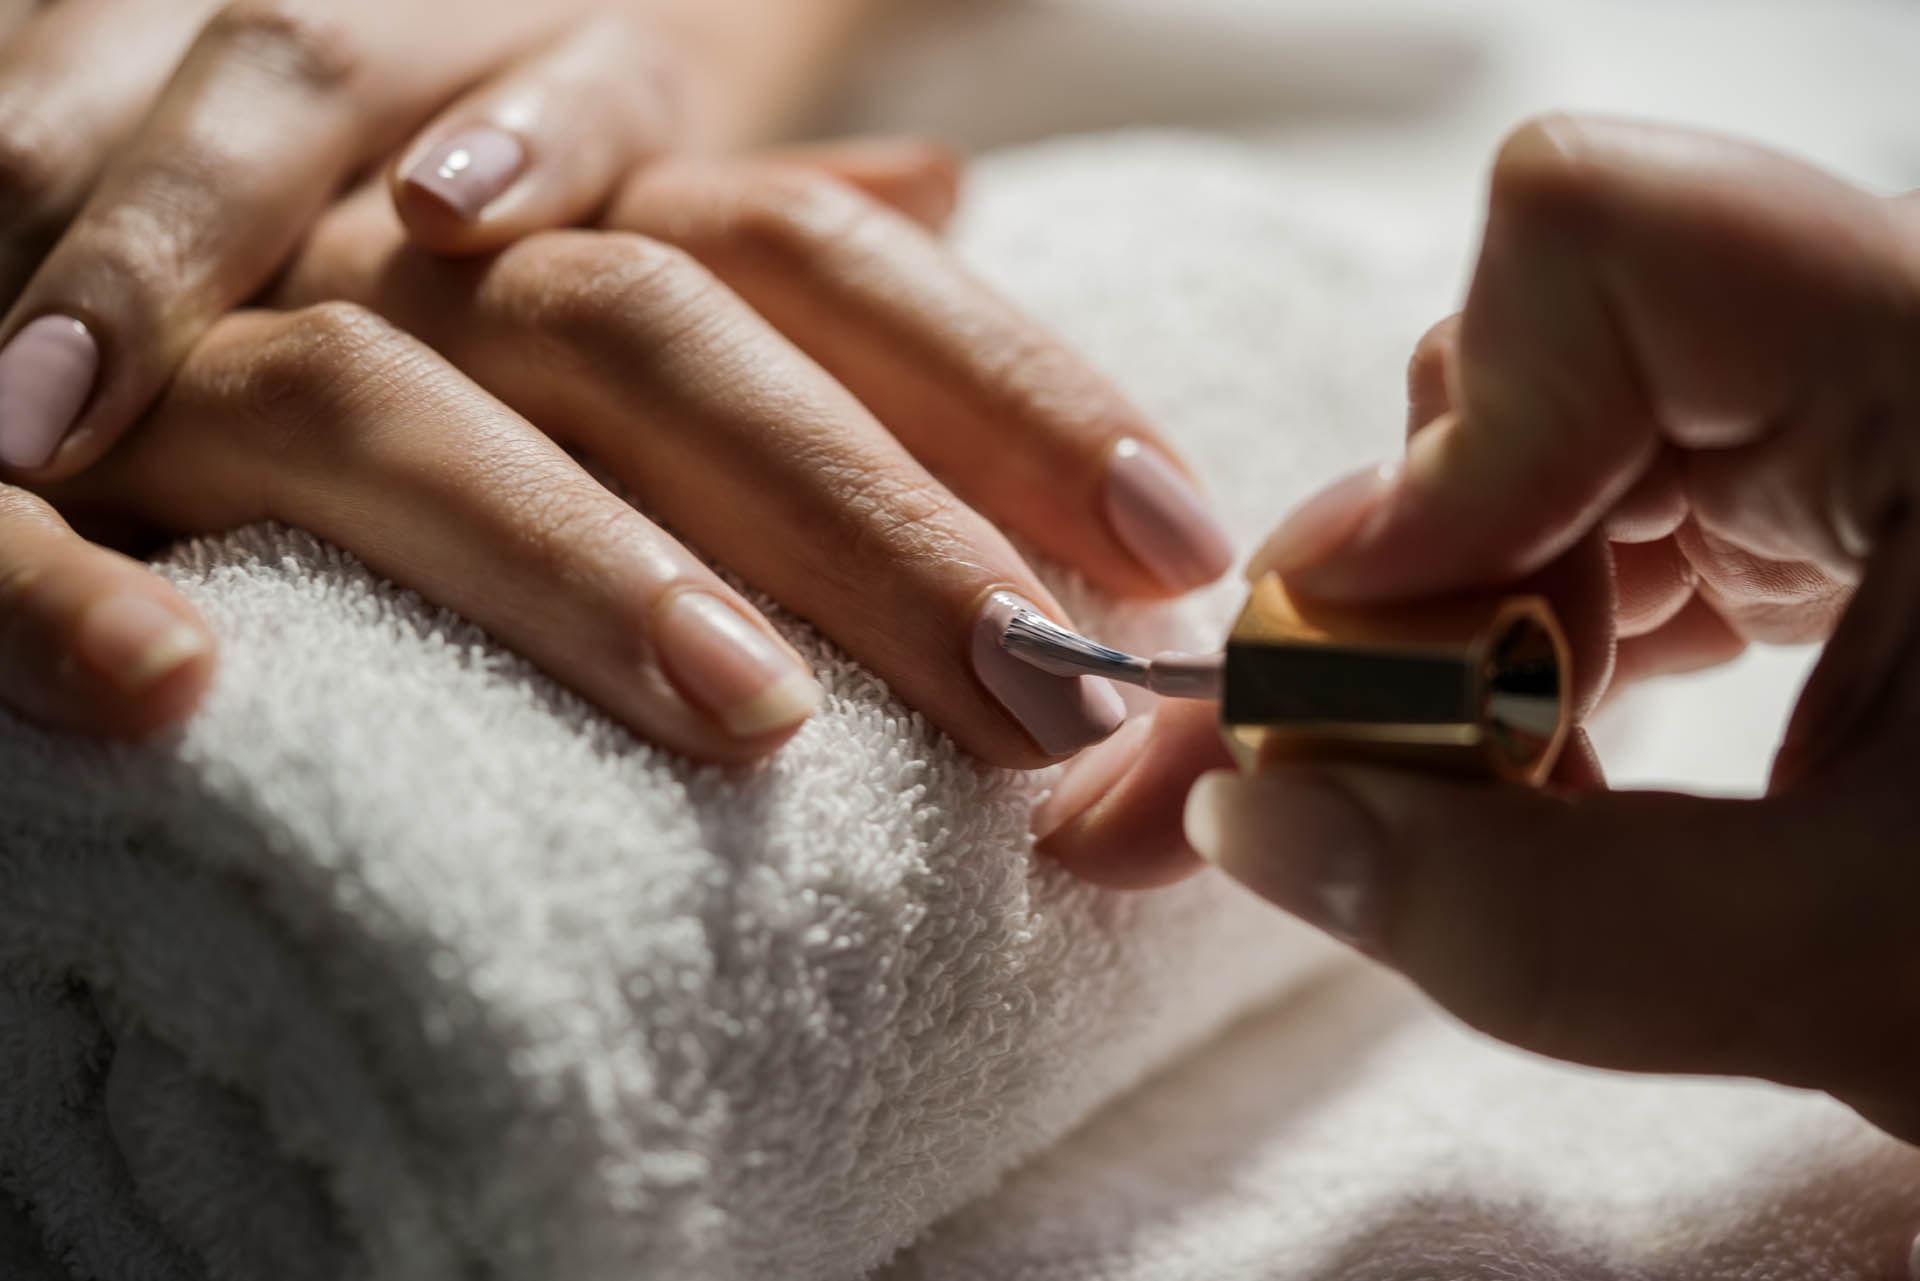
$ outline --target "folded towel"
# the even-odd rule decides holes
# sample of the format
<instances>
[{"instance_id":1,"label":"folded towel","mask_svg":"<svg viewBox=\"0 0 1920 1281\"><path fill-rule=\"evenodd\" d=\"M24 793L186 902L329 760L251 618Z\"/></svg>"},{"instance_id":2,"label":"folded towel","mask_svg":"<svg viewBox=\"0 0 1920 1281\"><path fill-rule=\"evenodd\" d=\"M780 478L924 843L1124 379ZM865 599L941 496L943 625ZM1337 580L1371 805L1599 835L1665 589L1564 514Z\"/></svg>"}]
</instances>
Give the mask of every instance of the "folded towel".
<instances>
[{"instance_id":1,"label":"folded towel","mask_svg":"<svg viewBox=\"0 0 1920 1281\"><path fill-rule=\"evenodd\" d=\"M1892 1281L1909 1277L1909 1250L1920 1222L1920 1153L1875 1133L1836 1102L1752 1083L1655 1080L1571 1069L1495 1045L1446 1020L1385 975L1342 970L1311 986L1115 1105L1008 1181L995 1195L954 1217L881 1274L880 1281L1209 1281L1224 1277L1300 1281Z\"/></svg>"},{"instance_id":2,"label":"folded towel","mask_svg":"<svg viewBox=\"0 0 1920 1281\"><path fill-rule=\"evenodd\" d=\"M0 1249L23 1255L8 1277L398 1279L834 1278L858 1276L1184 1049L1338 955L1211 878L1151 897L1099 894L1030 859L1027 819L1050 779L983 770L802 625L779 618L827 689L824 712L767 768L744 775L693 768L622 733L470 628L298 532L261 528L180 548L162 563L222 634L222 676L205 710L177 742L135 751L86 745L9 723L0 730ZM1393 445L1401 353L1443 298L1446 275L1228 152L1164 142L1037 152L987 166L964 245L983 266L1117 369L1220 489L1223 510L1247 537L1331 471ZM1084 618L1124 642L1202 643L1234 603L1231 585L1175 610L1120 614L1063 584Z\"/></svg>"}]
</instances>

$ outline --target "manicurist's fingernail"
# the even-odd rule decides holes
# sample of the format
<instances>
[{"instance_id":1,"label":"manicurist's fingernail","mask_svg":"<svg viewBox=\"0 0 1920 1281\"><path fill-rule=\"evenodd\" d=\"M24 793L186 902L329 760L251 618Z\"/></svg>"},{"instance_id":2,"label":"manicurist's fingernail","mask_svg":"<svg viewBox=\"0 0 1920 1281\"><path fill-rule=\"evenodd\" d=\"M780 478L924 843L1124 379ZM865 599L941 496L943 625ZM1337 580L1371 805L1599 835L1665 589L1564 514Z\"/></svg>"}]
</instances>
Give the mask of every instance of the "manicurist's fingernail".
<instances>
[{"instance_id":1,"label":"manicurist's fingernail","mask_svg":"<svg viewBox=\"0 0 1920 1281\"><path fill-rule=\"evenodd\" d=\"M1260 896L1355 947L1371 949L1379 938L1378 839L1371 819L1337 785L1289 772L1273 772L1246 778L1227 770L1204 775L1190 791L1185 811L1185 835L1197 853Z\"/></svg>"},{"instance_id":2,"label":"manicurist's fingernail","mask_svg":"<svg viewBox=\"0 0 1920 1281\"><path fill-rule=\"evenodd\" d=\"M1002 643L1010 621L1021 610L1040 612L1032 603L1009 592L998 592L989 597L975 623L971 649L975 671L981 683L1049 756L1062 756L1109 737L1125 720L1125 706L1109 681L1094 677L1056 676L1034 668L1007 651Z\"/></svg>"},{"instance_id":3,"label":"manicurist's fingernail","mask_svg":"<svg viewBox=\"0 0 1920 1281\"><path fill-rule=\"evenodd\" d=\"M1251 581L1270 573L1290 575L1325 559L1353 538L1366 519L1389 493L1402 470L1398 459L1359 470L1336 481L1302 503L1280 525L1250 561L1246 573Z\"/></svg>"},{"instance_id":4,"label":"manicurist's fingernail","mask_svg":"<svg viewBox=\"0 0 1920 1281\"><path fill-rule=\"evenodd\" d=\"M144 595L129 593L105 597L88 608L80 618L75 642L80 658L128 694L142 693L212 651L211 639L202 631Z\"/></svg>"},{"instance_id":5,"label":"manicurist's fingernail","mask_svg":"<svg viewBox=\"0 0 1920 1281\"><path fill-rule=\"evenodd\" d=\"M48 463L71 428L92 391L99 364L98 346L84 323L66 316L47 314L27 324L0 352L0 464L15 468L34 469Z\"/></svg>"},{"instance_id":6,"label":"manicurist's fingernail","mask_svg":"<svg viewBox=\"0 0 1920 1281\"><path fill-rule=\"evenodd\" d=\"M404 183L437 199L454 215L466 221L475 218L516 180L526 163L526 149L514 134L489 126L463 130L430 150L403 173Z\"/></svg>"},{"instance_id":7,"label":"manicurist's fingernail","mask_svg":"<svg viewBox=\"0 0 1920 1281\"><path fill-rule=\"evenodd\" d=\"M1116 536L1141 563L1172 590L1187 591L1218 579L1233 563L1234 551L1230 538L1208 510L1194 483L1160 451L1138 440L1125 437L1110 452L1105 487L1105 512Z\"/></svg>"},{"instance_id":8,"label":"manicurist's fingernail","mask_svg":"<svg viewBox=\"0 0 1920 1281\"><path fill-rule=\"evenodd\" d=\"M702 591L686 590L675 593L657 618L654 642L667 675L688 699L714 717L733 737L748 739L790 728L807 719L820 704L820 687L789 653L720 598Z\"/></svg>"}]
</instances>

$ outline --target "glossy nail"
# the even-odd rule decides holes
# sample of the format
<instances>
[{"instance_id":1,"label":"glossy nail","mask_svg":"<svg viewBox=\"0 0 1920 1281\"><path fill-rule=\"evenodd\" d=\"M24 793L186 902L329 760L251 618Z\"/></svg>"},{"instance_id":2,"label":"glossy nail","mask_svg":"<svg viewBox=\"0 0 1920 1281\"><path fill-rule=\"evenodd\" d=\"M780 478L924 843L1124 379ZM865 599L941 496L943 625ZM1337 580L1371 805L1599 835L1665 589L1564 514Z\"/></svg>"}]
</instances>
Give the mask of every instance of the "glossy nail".
<instances>
[{"instance_id":1,"label":"glossy nail","mask_svg":"<svg viewBox=\"0 0 1920 1281\"><path fill-rule=\"evenodd\" d=\"M1184 815L1186 838L1197 853L1257 894L1352 946L1373 951L1381 932L1374 823L1338 785L1294 771L1276 771L1248 777L1221 770L1201 777L1189 793Z\"/></svg>"},{"instance_id":2,"label":"glossy nail","mask_svg":"<svg viewBox=\"0 0 1920 1281\"><path fill-rule=\"evenodd\" d=\"M471 221L512 185L526 164L526 148L514 134L493 127L476 127L462 131L431 149L402 175L404 183L436 199L458 218Z\"/></svg>"},{"instance_id":3,"label":"glossy nail","mask_svg":"<svg viewBox=\"0 0 1920 1281\"><path fill-rule=\"evenodd\" d=\"M146 596L130 593L103 598L81 614L75 642L80 659L128 694L142 693L212 651L211 639L201 630Z\"/></svg>"},{"instance_id":4,"label":"glossy nail","mask_svg":"<svg viewBox=\"0 0 1920 1281\"><path fill-rule=\"evenodd\" d=\"M1322 562L1350 541L1391 491L1402 470L1398 459L1361 469L1338 480L1303 502L1283 521L1249 563L1245 574L1251 582L1273 572L1286 576Z\"/></svg>"},{"instance_id":5,"label":"glossy nail","mask_svg":"<svg viewBox=\"0 0 1920 1281\"><path fill-rule=\"evenodd\" d=\"M1231 567L1234 557L1233 543L1209 511L1194 483L1160 451L1134 438L1120 439L1109 455L1104 499L1107 518L1118 538L1163 584L1176 591L1186 591L1215 581Z\"/></svg>"},{"instance_id":6,"label":"glossy nail","mask_svg":"<svg viewBox=\"0 0 1920 1281\"><path fill-rule=\"evenodd\" d=\"M1043 842L1088 813L1140 760L1152 728L1152 717L1144 714L1129 721L1111 737L1081 753L1067 763L1050 794L1034 810L1029 824L1036 841Z\"/></svg>"},{"instance_id":7,"label":"glossy nail","mask_svg":"<svg viewBox=\"0 0 1920 1281\"><path fill-rule=\"evenodd\" d=\"M29 470L46 465L73 426L92 391L99 365L98 346L84 324L67 316L47 314L23 327L0 353L0 464Z\"/></svg>"},{"instance_id":8,"label":"glossy nail","mask_svg":"<svg viewBox=\"0 0 1920 1281\"><path fill-rule=\"evenodd\" d=\"M1125 707L1111 683L1100 678L1056 676L1036 669L1007 652L1001 644L1009 623L1020 609L1037 609L1029 602L1007 591L991 595L976 620L971 647L975 672L981 682L1048 756L1063 756L1109 737L1125 720Z\"/></svg>"},{"instance_id":9,"label":"glossy nail","mask_svg":"<svg viewBox=\"0 0 1920 1281\"><path fill-rule=\"evenodd\" d=\"M657 617L654 641L666 674L688 699L711 715L735 738L749 739L793 727L807 719L818 706L821 695L816 681L787 651L725 602L708 592L687 589L675 593Z\"/></svg>"}]
</instances>

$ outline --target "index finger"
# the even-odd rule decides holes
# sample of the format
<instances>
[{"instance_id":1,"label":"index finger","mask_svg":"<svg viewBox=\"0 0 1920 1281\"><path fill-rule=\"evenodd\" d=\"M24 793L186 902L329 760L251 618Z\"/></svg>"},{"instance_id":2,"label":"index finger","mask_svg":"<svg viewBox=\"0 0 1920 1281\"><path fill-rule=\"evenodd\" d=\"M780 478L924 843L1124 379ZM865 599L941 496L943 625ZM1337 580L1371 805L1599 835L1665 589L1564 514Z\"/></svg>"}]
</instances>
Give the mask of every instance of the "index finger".
<instances>
[{"instance_id":1,"label":"index finger","mask_svg":"<svg viewBox=\"0 0 1920 1281\"><path fill-rule=\"evenodd\" d=\"M1863 402L1884 399L1912 289L1912 262L1887 203L1785 156L1706 135L1617 123L1553 118L1525 126L1506 142L1495 167L1485 239L1461 324L1456 412L1412 438L1404 468L1384 483L1347 490L1342 509L1284 527L1256 562L1321 597L1351 599L1422 595L1509 581L1544 566L1605 519L1668 446L1720 453L1758 445L1799 425L1817 433L1850 422L1866 406L1842 403L1854 388ZM1764 501L1722 485L1705 491L1723 531L1786 538L1823 563L1848 559L1835 537L1825 477L1774 475Z\"/></svg>"}]
</instances>

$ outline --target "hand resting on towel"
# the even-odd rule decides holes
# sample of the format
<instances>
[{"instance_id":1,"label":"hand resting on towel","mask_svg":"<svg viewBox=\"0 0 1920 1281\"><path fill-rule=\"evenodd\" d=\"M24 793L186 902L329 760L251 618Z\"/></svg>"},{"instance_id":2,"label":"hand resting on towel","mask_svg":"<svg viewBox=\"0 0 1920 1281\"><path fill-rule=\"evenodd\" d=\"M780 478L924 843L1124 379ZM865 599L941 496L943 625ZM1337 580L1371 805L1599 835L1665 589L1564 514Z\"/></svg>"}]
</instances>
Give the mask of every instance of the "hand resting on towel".
<instances>
[{"instance_id":1,"label":"hand resting on towel","mask_svg":"<svg viewBox=\"0 0 1920 1281\"><path fill-rule=\"evenodd\" d=\"M909 144L866 144L755 159L666 160L638 172L613 198L598 230L533 234L493 257L459 261L411 249L385 195L369 187L326 216L269 301L282 310L234 313L200 342L154 413L105 459L75 478L16 493L0 512L0 581L8 584L0 673L9 700L42 719L79 728L145 730L183 714L205 682L206 652L184 603L130 562L80 541L56 515L120 543L280 519L330 538L394 579L472 617L646 737L705 760L746 761L776 747L812 710L812 678L751 608L681 544L588 473L567 451L584 454L675 533L814 623L984 760L1037 767L1111 730L1079 683L1050 677L1002 691L976 654L975 620L994 591L1011 590L1060 610L990 517L1119 594L1168 595L1225 571L1225 540L1203 526L1193 548L1170 547L1166 532L1193 529L1200 506L1164 446L1104 378L962 271L928 230L887 202L937 220L952 204L955 172L941 151Z\"/></svg>"},{"instance_id":2,"label":"hand resting on towel","mask_svg":"<svg viewBox=\"0 0 1920 1281\"><path fill-rule=\"evenodd\" d=\"M1203 777L1185 811L1192 842L1254 890L1402 970L1466 1022L1537 1052L1617 1069L1757 1076L1830 1092L1897 1136L1920 1141L1920 951L1915 950L1914 753L1920 749L1920 521L1920 208L1854 188L1796 161L1724 139L1635 125L1553 118L1520 129L1498 157L1484 242L1464 312L1431 332L1412 364L1413 432L1404 465L1361 472L1302 507L1252 563L1323 599L1395 600L1551 576L1569 615L1588 698L1606 684L1726 660L1751 641L1827 643L1778 753L1767 797L1749 802L1571 786L1546 793L1333 764ZM1177 712L1129 759L1083 758L1069 789L1092 801L1055 824L1049 844L1094 876L1163 880L1195 865L1178 832L1186 784L1221 758L1205 719Z\"/></svg>"}]
</instances>

